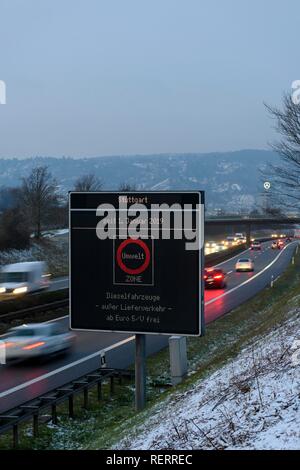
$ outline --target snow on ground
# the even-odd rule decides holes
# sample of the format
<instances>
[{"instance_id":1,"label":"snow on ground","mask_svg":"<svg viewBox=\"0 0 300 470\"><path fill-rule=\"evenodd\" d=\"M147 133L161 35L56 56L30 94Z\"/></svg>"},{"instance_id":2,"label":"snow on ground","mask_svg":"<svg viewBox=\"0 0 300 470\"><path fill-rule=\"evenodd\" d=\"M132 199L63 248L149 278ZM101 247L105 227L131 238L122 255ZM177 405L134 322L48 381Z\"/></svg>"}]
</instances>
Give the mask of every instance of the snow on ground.
<instances>
[{"instance_id":1,"label":"snow on ground","mask_svg":"<svg viewBox=\"0 0 300 470\"><path fill-rule=\"evenodd\" d=\"M46 261L51 274L58 275L65 275L68 271L68 241L61 237L57 237L54 241L50 240L45 244L34 243L27 249L19 250L15 249L0 251L0 267L7 264L31 261Z\"/></svg>"},{"instance_id":2,"label":"snow on ground","mask_svg":"<svg viewBox=\"0 0 300 470\"><path fill-rule=\"evenodd\" d=\"M46 238L51 238L68 234L69 233L69 229L65 228L63 229L55 229L48 231L44 231L42 232L42 236ZM34 238L35 234L33 233L29 236L32 238Z\"/></svg>"},{"instance_id":3,"label":"snow on ground","mask_svg":"<svg viewBox=\"0 0 300 470\"><path fill-rule=\"evenodd\" d=\"M295 340L300 340L300 309L293 311L293 318L245 349L233 360L206 379L198 381L185 392L174 394L152 409L151 417L147 418L143 425L132 430L127 437L116 445L116 449L181 449L300 449L300 354L298 353L298 365L296 365Z\"/></svg>"}]
</instances>

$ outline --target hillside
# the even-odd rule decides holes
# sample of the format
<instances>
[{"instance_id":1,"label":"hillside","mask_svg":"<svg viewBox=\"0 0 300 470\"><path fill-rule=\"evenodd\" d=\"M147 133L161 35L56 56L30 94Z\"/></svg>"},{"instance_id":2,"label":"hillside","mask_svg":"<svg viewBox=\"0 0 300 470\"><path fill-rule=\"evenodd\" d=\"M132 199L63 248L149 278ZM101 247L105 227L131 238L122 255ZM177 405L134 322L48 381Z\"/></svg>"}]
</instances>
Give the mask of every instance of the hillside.
<instances>
[{"instance_id":1,"label":"hillside","mask_svg":"<svg viewBox=\"0 0 300 470\"><path fill-rule=\"evenodd\" d=\"M0 186L14 186L20 184L20 177L27 175L34 166L47 165L57 180L62 192L73 188L75 180L82 174L93 173L102 179L104 183L104 189L116 189L124 182L133 184L140 190L200 189L205 190L207 195L206 201L208 210L223 209L235 212L252 209L256 204L262 187L260 171L267 168L268 163L277 161L278 157L272 151L258 150L243 150L232 152L201 154L173 154L121 156L73 159L69 158L38 157L27 159L0 159Z\"/></svg>"}]
</instances>

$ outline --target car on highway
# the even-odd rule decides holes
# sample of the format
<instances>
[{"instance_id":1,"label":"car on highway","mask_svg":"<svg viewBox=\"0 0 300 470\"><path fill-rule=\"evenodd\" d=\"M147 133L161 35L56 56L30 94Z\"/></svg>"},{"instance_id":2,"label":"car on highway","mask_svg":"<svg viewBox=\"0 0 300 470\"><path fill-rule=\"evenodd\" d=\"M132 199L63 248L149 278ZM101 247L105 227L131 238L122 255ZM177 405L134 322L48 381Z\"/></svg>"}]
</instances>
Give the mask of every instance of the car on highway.
<instances>
[{"instance_id":1,"label":"car on highway","mask_svg":"<svg viewBox=\"0 0 300 470\"><path fill-rule=\"evenodd\" d=\"M249 258L240 258L235 265L235 269L237 273L238 272L245 271L243 272L250 271L254 271L254 261Z\"/></svg>"},{"instance_id":2,"label":"car on highway","mask_svg":"<svg viewBox=\"0 0 300 470\"><path fill-rule=\"evenodd\" d=\"M222 269L214 268L206 268L204 271L204 279L205 287L208 288L225 288L227 284L226 274Z\"/></svg>"},{"instance_id":3,"label":"car on highway","mask_svg":"<svg viewBox=\"0 0 300 470\"><path fill-rule=\"evenodd\" d=\"M247 240L245 235L242 233L235 233L236 240L238 244L245 243L246 243Z\"/></svg>"},{"instance_id":4,"label":"car on highway","mask_svg":"<svg viewBox=\"0 0 300 470\"><path fill-rule=\"evenodd\" d=\"M227 237L224 243L226 247L231 247L237 245L236 237L232 236L227 236Z\"/></svg>"},{"instance_id":5,"label":"car on highway","mask_svg":"<svg viewBox=\"0 0 300 470\"><path fill-rule=\"evenodd\" d=\"M33 261L31 262L24 262L9 264L2 266L0 272L0 298L14 297L48 288L50 284L50 275L48 272L46 263L43 261Z\"/></svg>"},{"instance_id":6,"label":"car on highway","mask_svg":"<svg viewBox=\"0 0 300 470\"><path fill-rule=\"evenodd\" d=\"M10 329L4 340L6 360L8 361L18 359L26 360L25 359L45 357L55 354L66 352L73 346L75 335L68 330L65 330L59 322L51 322L47 323L34 323L20 326Z\"/></svg>"},{"instance_id":7,"label":"car on highway","mask_svg":"<svg viewBox=\"0 0 300 470\"><path fill-rule=\"evenodd\" d=\"M276 240L278 241L273 241L271 245L271 248L274 249L282 249L284 246L284 241L280 239Z\"/></svg>"},{"instance_id":8,"label":"car on highway","mask_svg":"<svg viewBox=\"0 0 300 470\"><path fill-rule=\"evenodd\" d=\"M215 248L217 245L218 244L214 241L207 241L205 244L206 247L209 248Z\"/></svg>"},{"instance_id":9,"label":"car on highway","mask_svg":"<svg viewBox=\"0 0 300 470\"><path fill-rule=\"evenodd\" d=\"M225 247L224 243L220 242L222 243L217 243L216 247L215 248L215 252L218 252L226 249L226 245Z\"/></svg>"},{"instance_id":10,"label":"car on highway","mask_svg":"<svg viewBox=\"0 0 300 470\"><path fill-rule=\"evenodd\" d=\"M287 242L287 243L292 241L292 238L288 236L285 241Z\"/></svg>"},{"instance_id":11,"label":"car on highway","mask_svg":"<svg viewBox=\"0 0 300 470\"><path fill-rule=\"evenodd\" d=\"M253 241L251 244L250 249L253 250L261 250L261 243L258 241Z\"/></svg>"}]
</instances>

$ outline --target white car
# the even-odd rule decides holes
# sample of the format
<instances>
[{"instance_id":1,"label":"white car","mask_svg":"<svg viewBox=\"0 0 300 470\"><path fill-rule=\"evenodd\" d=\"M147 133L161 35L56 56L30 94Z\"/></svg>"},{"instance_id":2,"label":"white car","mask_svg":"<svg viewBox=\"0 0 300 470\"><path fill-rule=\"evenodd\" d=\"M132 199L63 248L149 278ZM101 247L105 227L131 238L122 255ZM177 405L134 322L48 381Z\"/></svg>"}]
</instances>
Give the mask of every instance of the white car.
<instances>
[{"instance_id":1,"label":"white car","mask_svg":"<svg viewBox=\"0 0 300 470\"><path fill-rule=\"evenodd\" d=\"M46 262L40 261L34 261L32 262L24 262L9 264L1 267L0 274L0 298L13 297L48 288L50 284L50 276L47 270Z\"/></svg>"},{"instance_id":2,"label":"white car","mask_svg":"<svg viewBox=\"0 0 300 470\"><path fill-rule=\"evenodd\" d=\"M242 258L244 259L239 259L236 264L235 267L236 272L245 271L254 271L254 262L249 258Z\"/></svg>"},{"instance_id":3,"label":"white car","mask_svg":"<svg viewBox=\"0 0 300 470\"><path fill-rule=\"evenodd\" d=\"M56 322L52 322L48 323L35 323L12 328L4 339L5 351L5 360L22 359L26 359L40 357L44 357L56 353L64 352L71 348L73 344L75 336L72 332L64 329L60 323Z\"/></svg>"}]
</instances>

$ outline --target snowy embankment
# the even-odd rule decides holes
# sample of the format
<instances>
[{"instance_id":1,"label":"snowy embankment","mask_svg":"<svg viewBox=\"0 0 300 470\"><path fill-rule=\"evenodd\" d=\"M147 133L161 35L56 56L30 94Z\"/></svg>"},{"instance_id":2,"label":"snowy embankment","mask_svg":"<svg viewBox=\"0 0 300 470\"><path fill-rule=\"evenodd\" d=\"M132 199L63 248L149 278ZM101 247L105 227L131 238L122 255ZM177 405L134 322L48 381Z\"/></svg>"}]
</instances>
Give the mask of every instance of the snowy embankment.
<instances>
[{"instance_id":1,"label":"snowy embankment","mask_svg":"<svg viewBox=\"0 0 300 470\"><path fill-rule=\"evenodd\" d=\"M151 417L147 418L143 425L132 430L127 437L116 445L117 449L246 449L300 449L300 352L295 349L300 342L300 312L298 308L293 312L293 317L266 336L262 337L242 352L229 364L223 367L206 379L197 381L186 392L174 394L151 410Z\"/></svg>"}]
</instances>

